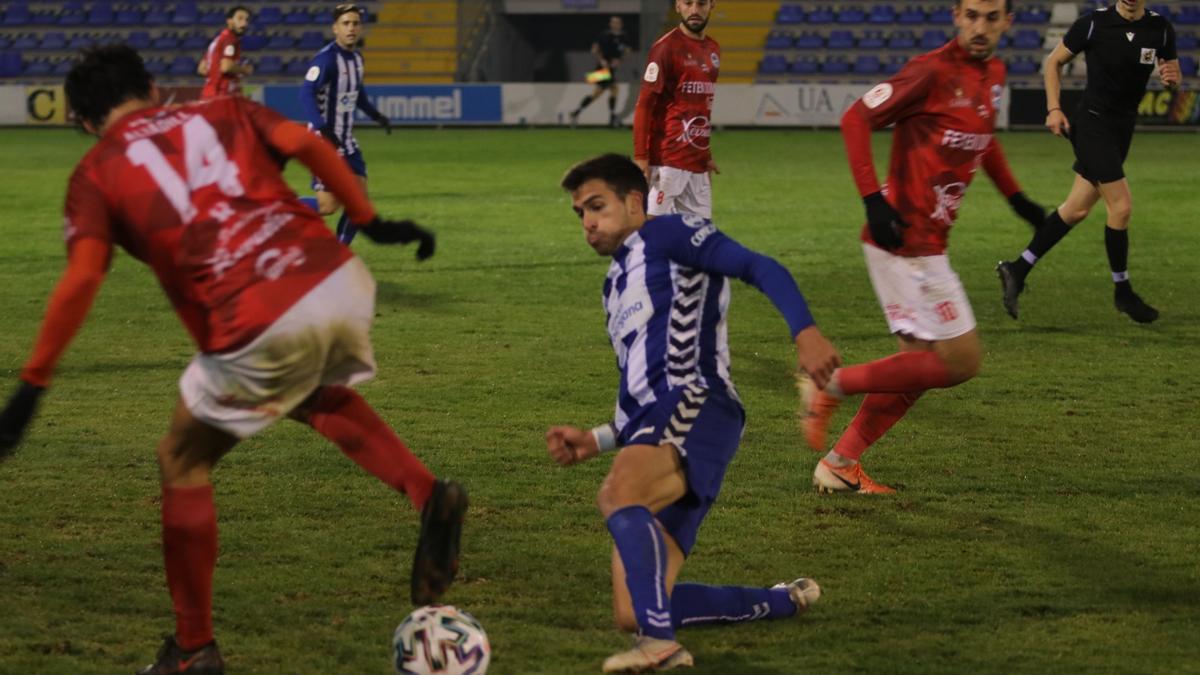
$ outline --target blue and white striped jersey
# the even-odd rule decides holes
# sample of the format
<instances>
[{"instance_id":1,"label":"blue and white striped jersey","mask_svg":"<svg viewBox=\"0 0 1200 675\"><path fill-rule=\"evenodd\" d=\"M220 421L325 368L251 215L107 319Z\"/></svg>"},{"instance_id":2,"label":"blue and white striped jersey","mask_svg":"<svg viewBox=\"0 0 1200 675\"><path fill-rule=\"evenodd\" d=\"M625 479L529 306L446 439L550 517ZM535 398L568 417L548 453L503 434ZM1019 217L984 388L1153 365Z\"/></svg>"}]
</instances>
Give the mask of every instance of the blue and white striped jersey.
<instances>
[{"instance_id":1,"label":"blue and white striped jersey","mask_svg":"<svg viewBox=\"0 0 1200 675\"><path fill-rule=\"evenodd\" d=\"M630 235L614 254L602 291L609 335L621 375L614 420L622 446L639 427L640 420L667 391L692 383L738 399L730 372L727 319L731 293L728 277L738 278L754 286L768 296L788 322L792 336L814 323L803 297L787 269L770 258L747 249L717 230L710 220L694 216L676 214L649 219L640 230Z\"/></svg>"},{"instance_id":2,"label":"blue and white striped jersey","mask_svg":"<svg viewBox=\"0 0 1200 675\"><path fill-rule=\"evenodd\" d=\"M319 51L311 61L301 88L301 104L311 128L316 129L329 126L338 140L338 150L347 157L358 150L358 145L353 135L354 116L357 109L362 108L370 114L375 111L367 98L363 82L364 62L360 52L344 49L335 42L331 42Z\"/></svg>"}]
</instances>

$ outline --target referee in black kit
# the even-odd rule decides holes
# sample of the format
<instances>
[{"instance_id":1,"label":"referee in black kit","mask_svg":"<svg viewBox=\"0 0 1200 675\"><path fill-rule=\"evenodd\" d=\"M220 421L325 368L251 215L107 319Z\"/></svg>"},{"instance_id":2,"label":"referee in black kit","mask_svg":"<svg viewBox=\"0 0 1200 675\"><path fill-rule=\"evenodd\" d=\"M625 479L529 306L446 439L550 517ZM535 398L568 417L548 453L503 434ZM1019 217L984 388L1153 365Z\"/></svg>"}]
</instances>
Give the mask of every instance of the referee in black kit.
<instances>
[{"instance_id":1,"label":"referee in black kit","mask_svg":"<svg viewBox=\"0 0 1200 675\"><path fill-rule=\"evenodd\" d=\"M1154 322L1160 314L1133 291L1127 269L1129 224L1133 199L1122 166L1130 148L1137 108L1156 64L1163 85L1175 90L1182 80L1176 51L1174 29L1166 18L1145 8L1145 0L1118 0L1115 5L1100 8L1079 18L1045 61L1043 72L1048 112L1045 124L1055 135L1069 137L1076 157L1074 183L1064 203L1051 213L1019 258L997 265L1005 308L1014 319L1018 317L1018 298L1033 266L1070 231L1073 225L1085 219L1096 202L1103 197L1107 213L1105 244L1115 286L1114 299L1116 308L1140 324ZM1082 51L1087 53L1087 83L1082 102L1069 119L1060 106L1060 69Z\"/></svg>"},{"instance_id":2,"label":"referee in black kit","mask_svg":"<svg viewBox=\"0 0 1200 675\"><path fill-rule=\"evenodd\" d=\"M617 70L623 57L630 49L624 29L622 17L610 16L608 29L597 37L591 47L591 52L596 59L598 70L608 70L611 74L610 78L596 82L593 92L583 98L579 105L570 115L571 126L575 125L581 112L602 94L603 90L608 89L609 127L620 127L620 121L615 112L617 93Z\"/></svg>"}]
</instances>

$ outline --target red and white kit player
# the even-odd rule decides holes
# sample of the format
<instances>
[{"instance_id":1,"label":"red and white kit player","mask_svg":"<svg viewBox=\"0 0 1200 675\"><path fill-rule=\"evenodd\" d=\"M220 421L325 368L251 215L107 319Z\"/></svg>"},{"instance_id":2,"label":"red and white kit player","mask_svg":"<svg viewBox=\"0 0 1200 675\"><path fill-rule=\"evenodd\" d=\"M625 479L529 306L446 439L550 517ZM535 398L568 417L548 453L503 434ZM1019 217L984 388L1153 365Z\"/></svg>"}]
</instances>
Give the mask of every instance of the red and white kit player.
<instances>
[{"instance_id":1,"label":"red and white kit player","mask_svg":"<svg viewBox=\"0 0 1200 675\"><path fill-rule=\"evenodd\" d=\"M712 201L710 172L719 172L712 159L710 146L712 106L720 64L720 49L718 43L704 34L715 0L676 0L676 9L682 18L681 23L657 41L651 48L636 108L633 130L634 140L634 160L646 174L650 185L647 213L651 216L678 213L712 218Z\"/></svg>"},{"instance_id":2,"label":"red and white kit player","mask_svg":"<svg viewBox=\"0 0 1200 675\"><path fill-rule=\"evenodd\" d=\"M895 491L870 479L863 471L858 457L904 415L926 389L952 387L973 378L981 364L981 348L968 298L946 255L947 238L966 191L980 165L1019 212L1027 204L1041 216L1043 211L1023 197L993 133L1005 82L1005 65L993 55L1000 37L1014 18L1005 0L958 0L953 8L958 35L945 46L911 60L895 77L874 87L845 113L841 127L853 176L866 207L868 222L861 235L869 275L890 329L899 338L899 352L883 359L838 369L823 393L803 378L806 441L814 451L824 451L829 418L843 396L867 394L852 423L814 472L813 482L820 490L883 493ZM871 152L870 131L895 124L887 187L878 183Z\"/></svg>"},{"instance_id":3,"label":"red and white kit player","mask_svg":"<svg viewBox=\"0 0 1200 675\"><path fill-rule=\"evenodd\" d=\"M199 64L198 73L206 78L201 97L204 98L241 93L241 77L253 73L250 64L241 62L240 38L246 33L251 16L247 7L235 6L228 10L226 16L226 28L209 44L204 58Z\"/></svg>"},{"instance_id":4,"label":"red and white kit player","mask_svg":"<svg viewBox=\"0 0 1200 675\"><path fill-rule=\"evenodd\" d=\"M61 356L85 319L117 245L150 267L199 350L179 380L180 396L168 430L157 449L162 485L162 539L167 582L175 608L176 628L145 675L187 672L222 673L223 661L212 636L212 578L217 556L217 527L210 473L217 460L239 442L286 416L315 430L388 486L406 494L423 516L413 573L413 599L418 606L436 601L454 576L466 492L454 482L437 480L350 385L372 377L376 371L369 334L374 315L375 283L362 261L336 240L317 213L302 204L281 176L282 160L296 156L340 198L367 236L380 243L420 242L418 257L433 255L434 236L409 221L380 221L355 177L326 140L264 107L239 97L220 97L175 107L158 106L158 92L136 51L120 45L88 51L66 77L66 97L86 129L100 137L70 178L64 211L68 267L50 299L33 355L23 368L18 389L0 415L0 460L16 447Z\"/></svg>"}]
</instances>

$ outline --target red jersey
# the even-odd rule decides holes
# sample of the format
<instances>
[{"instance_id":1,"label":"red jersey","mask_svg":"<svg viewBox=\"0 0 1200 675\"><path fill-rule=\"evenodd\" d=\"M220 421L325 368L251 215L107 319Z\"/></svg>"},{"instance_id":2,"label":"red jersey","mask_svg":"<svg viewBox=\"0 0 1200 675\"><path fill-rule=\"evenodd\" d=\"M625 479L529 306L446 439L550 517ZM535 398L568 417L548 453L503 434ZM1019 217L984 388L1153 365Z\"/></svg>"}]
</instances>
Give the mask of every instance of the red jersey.
<instances>
[{"instance_id":1,"label":"red jersey","mask_svg":"<svg viewBox=\"0 0 1200 675\"><path fill-rule=\"evenodd\" d=\"M897 75L871 89L848 112L842 123L852 170L862 197L880 190L866 145L866 160L852 143L846 129L852 115L864 116L873 130L895 124L887 184L882 190L908 227L903 233L904 245L895 253L906 257L944 254L949 232L967 188L981 164L1007 194L1018 191L992 133L1004 88L1006 69L1001 58L974 59L954 40L938 49L912 59ZM873 243L868 227L863 228L862 241Z\"/></svg>"},{"instance_id":2,"label":"red jersey","mask_svg":"<svg viewBox=\"0 0 1200 675\"><path fill-rule=\"evenodd\" d=\"M79 163L70 180L66 200L65 238L68 249L88 237L120 246L152 268L171 303L202 352L234 351L252 341L312 288L353 256L348 248L338 243L320 216L300 202L281 176L280 154L264 141L274 127L287 121L274 111L240 97L222 97L174 107L142 109L117 121Z\"/></svg>"},{"instance_id":3,"label":"red jersey","mask_svg":"<svg viewBox=\"0 0 1200 675\"><path fill-rule=\"evenodd\" d=\"M240 75L233 73L222 73L220 66L222 58L230 58L236 63L240 60L240 39L231 29L226 28L211 42L206 52L205 59L208 65L206 80L201 96L207 98L223 95L240 93Z\"/></svg>"},{"instance_id":4,"label":"red jersey","mask_svg":"<svg viewBox=\"0 0 1200 675\"><path fill-rule=\"evenodd\" d=\"M651 48L641 87L634 127L635 158L648 160L653 166L668 166L698 173L705 172L711 159L710 142L711 130L710 119L720 64L720 47L716 41L707 37L700 40L689 37L678 26L660 38Z\"/></svg>"}]
</instances>

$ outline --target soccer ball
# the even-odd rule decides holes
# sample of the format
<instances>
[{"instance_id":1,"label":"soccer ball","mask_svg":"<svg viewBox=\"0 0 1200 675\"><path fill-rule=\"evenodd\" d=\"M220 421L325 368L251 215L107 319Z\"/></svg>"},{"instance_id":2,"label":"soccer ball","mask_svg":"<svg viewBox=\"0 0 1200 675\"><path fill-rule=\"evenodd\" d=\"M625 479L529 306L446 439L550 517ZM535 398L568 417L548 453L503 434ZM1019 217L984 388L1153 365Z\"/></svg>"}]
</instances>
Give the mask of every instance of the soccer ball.
<instances>
[{"instance_id":1,"label":"soccer ball","mask_svg":"<svg viewBox=\"0 0 1200 675\"><path fill-rule=\"evenodd\" d=\"M403 675L481 675L486 672L490 659L490 647L486 633L478 621L469 614L450 605L430 605L413 611L396 628L393 639L393 662L396 673Z\"/></svg>"}]
</instances>

